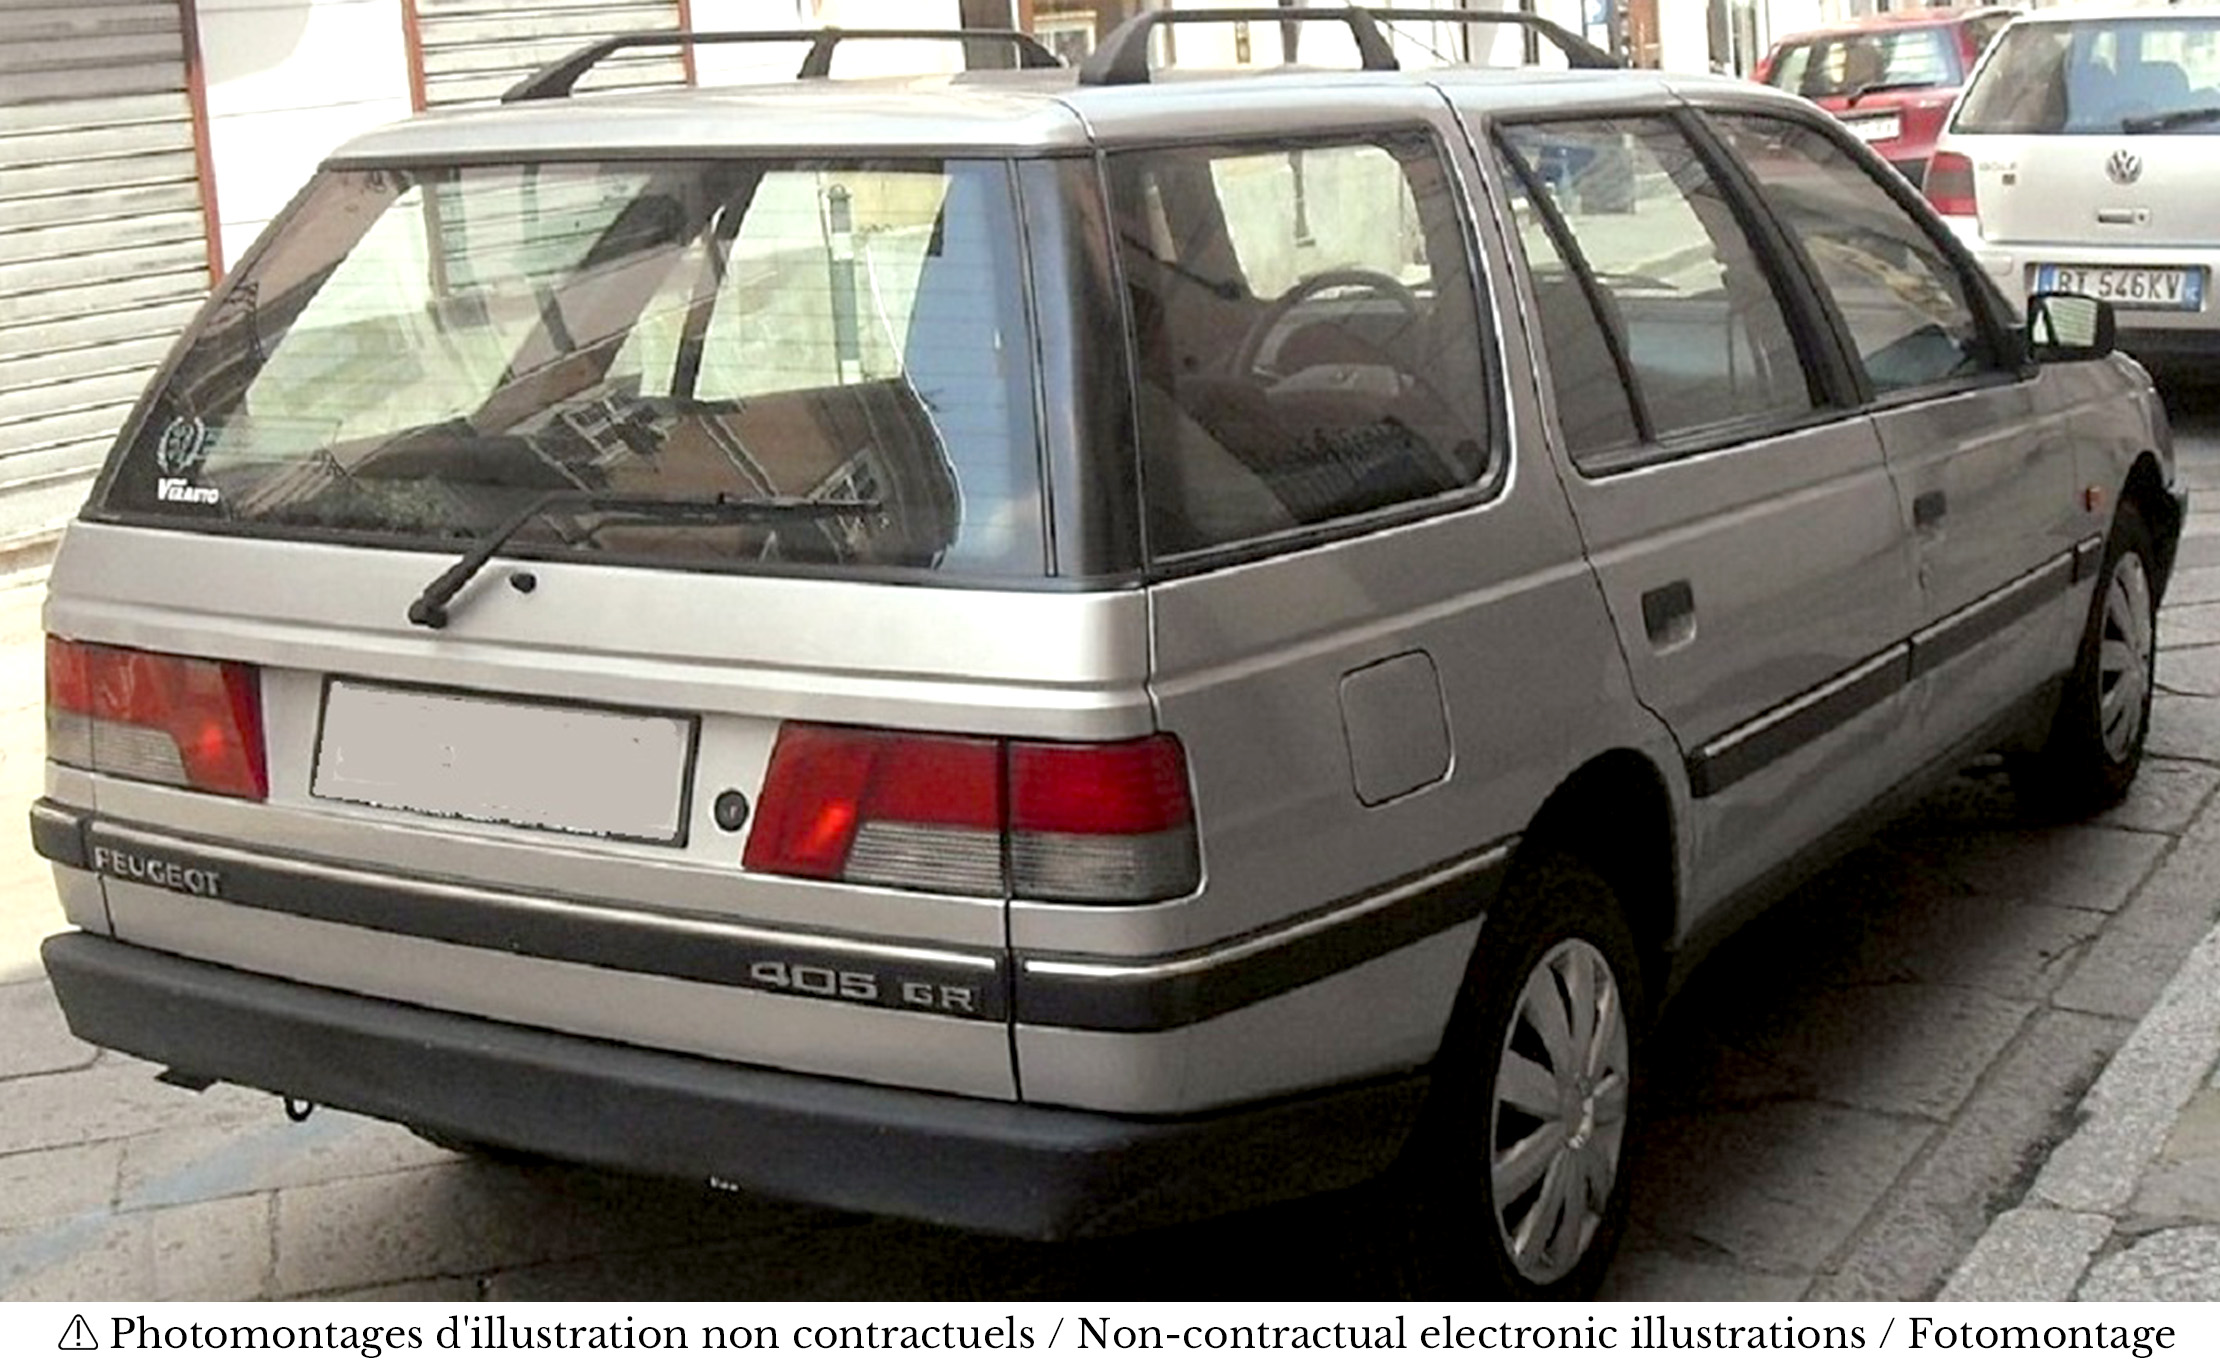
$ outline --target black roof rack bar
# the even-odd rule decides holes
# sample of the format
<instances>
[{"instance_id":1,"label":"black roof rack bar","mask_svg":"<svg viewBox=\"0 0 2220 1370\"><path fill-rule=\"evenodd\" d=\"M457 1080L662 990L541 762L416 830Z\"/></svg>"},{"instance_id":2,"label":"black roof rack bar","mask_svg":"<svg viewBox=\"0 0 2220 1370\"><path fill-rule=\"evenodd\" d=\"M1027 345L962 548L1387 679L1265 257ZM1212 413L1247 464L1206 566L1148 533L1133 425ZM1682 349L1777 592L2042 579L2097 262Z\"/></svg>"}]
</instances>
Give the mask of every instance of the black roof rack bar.
<instances>
[{"instance_id":1,"label":"black roof rack bar","mask_svg":"<svg viewBox=\"0 0 2220 1370\"><path fill-rule=\"evenodd\" d=\"M1623 64L1608 51L1539 15L1521 12L1386 8L1367 7L1373 20L1390 24L1401 22L1428 22L1513 25L1528 30L1557 47L1571 67L1579 69L1620 68Z\"/></svg>"},{"instance_id":2,"label":"black roof rack bar","mask_svg":"<svg viewBox=\"0 0 2220 1370\"><path fill-rule=\"evenodd\" d=\"M797 79L819 79L828 76L834 48L846 41L933 40L1006 44L1014 48L1020 68L1060 68L1061 60L1032 35L1013 30L857 28L825 27L793 30L687 32L676 30L625 33L596 41L548 65L506 91L500 99L505 103L568 97L579 80L600 63L620 50L647 47L682 47L746 43L809 43L811 47L797 71Z\"/></svg>"},{"instance_id":3,"label":"black roof rack bar","mask_svg":"<svg viewBox=\"0 0 2220 1370\"><path fill-rule=\"evenodd\" d=\"M1150 83L1149 45L1154 29L1169 24L1242 22L1291 25L1309 22L1336 22L1346 24L1354 37L1364 70L1389 71L1400 69L1392 47L1365 7L1351 6L1330 8L1227 8L1141 11L1124 22L1081 64L1079 78L1081 85L1133 85Z\"/></svg>"}]
</instances>

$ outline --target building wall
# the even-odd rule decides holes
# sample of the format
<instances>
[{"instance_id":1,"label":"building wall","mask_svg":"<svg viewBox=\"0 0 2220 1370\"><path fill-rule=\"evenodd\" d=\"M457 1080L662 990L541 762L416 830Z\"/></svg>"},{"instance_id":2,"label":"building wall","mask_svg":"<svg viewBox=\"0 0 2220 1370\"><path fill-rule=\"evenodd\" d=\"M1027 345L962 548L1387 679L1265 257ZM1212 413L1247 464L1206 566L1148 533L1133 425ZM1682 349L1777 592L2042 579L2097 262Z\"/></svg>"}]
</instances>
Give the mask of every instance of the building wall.
<instances>
[{"instance_id":1,"label":"building wall","mask_svg":"<svg viewBox=\"0 0 2220 1370\"><path fill-rule=\"evenodd\" d=\"M201 44L207 75L208 136L225 267L235 263L264 225L286 204L325 153L340 142L370 128L409 116L411 109L400 0L199 0Z\"/></svg>"},{"instance_id":2,"label":"building wall","mask_svg":"<svg viewBox=\"0 0 2220 1370\"><path fill-rule=\"evenodd\" d=\"M224 265L233 263L328 149L353 135L411 113L402 0L199 0L199 25L206 72L209 143ZM692 0L693 25L703 31L842 26L953 27L962 11L960 0ZM1727 0L1656 0L1657 64L1668 70L1701 71L1711 68L1717 46L1711 9ZM1883 0L1753 0L1758 48L1773 37L1854 13L1889 7ZM696 53L696 70L704 84L782 76L796 59L786 48L745 46L704 47ZM841 60L843 72L955 66L959 56L953 47L924 44L855 51ZM1135 0L1012 0L1011 10L1046 27L1080 9L1107 20L1135 6ZM1607 39L1602 0L1536 0L1535 11L1599 40ZM1183 35L1186 59L1230 63L1234 56L1230 32L1199 28ZM1330 61L1347 39L1322 33L1304 51L1309 60ZM1252 35L1253 62L1277 60L1277 34ZM1171 0L1181 7L1205 7L1223 0ZM1511 6L1516 0L1483 0L1474 7ZM1731 53L1738 66L1751 54Z\"/></svg>"}]
</instances>

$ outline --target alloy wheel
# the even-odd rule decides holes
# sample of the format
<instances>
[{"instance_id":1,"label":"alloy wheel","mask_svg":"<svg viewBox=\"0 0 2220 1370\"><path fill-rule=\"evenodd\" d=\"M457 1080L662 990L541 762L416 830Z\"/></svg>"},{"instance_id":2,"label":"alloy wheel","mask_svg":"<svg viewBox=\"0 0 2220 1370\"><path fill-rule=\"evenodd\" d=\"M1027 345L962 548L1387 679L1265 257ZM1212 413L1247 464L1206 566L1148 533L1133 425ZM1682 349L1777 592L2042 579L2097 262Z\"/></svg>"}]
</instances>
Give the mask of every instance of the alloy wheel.
<instances>
[{"instance_id":1,"label":"alloy wheel","mask_svg":"<svg viewBox=\"0 0 2220 1370\"><path fill-rule=\"evenodd\" d=\"M1538 1286L1569 1275L1596 1237L1612 1197L1627 1127L1631 1044L1620 989L1606 956L1585 940L1569 939L1554 946L1535 966L1522 988L1506 1029L1491 1104L1490 1144L1491 1188L1500 1239L1520 1275Z\"/></svg>"},{"instance_id":2,"label":"alloy wheel","mask_svg":"<svg viewBox=\"0 0 2220 1370\"><path fill-rule=\"evenodd\" d=\"M2106 753L2116 763L2128 759L2140 737L2152 683L2153 636L2150 585L2142 560L2131 552L2116 560L2106 586L2098 670L2098 702L2100 730Z\"/></svg>"}]
</instances>

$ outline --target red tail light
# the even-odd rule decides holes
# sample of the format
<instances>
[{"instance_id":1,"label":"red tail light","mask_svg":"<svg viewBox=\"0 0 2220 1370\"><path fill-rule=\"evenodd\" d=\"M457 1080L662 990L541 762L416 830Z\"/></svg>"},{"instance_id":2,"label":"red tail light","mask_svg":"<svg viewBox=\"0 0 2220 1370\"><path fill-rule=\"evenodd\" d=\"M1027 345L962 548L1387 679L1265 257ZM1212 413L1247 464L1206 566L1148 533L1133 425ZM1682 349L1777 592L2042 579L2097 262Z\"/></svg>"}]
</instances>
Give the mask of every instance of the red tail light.
<instances>
[{"instance_id":1,"label":"red tail light","mask_svg":"<svg viewBox=\"0 0 2220 1370\"><path fill-rule=\"evenodd\" d=\"M1974 217L1977 213L1977 199L1973 164L1965 154L1939 151L1932 155L1926 169L1923 183L1924 193L1939 214L1959 217Z\"/></svg>"},{"instance_id":2,"label":"red tail light","mask_svg":"<svg viewBox=\"0 0 2220 1370\"><path fill-rule=\"evenodd\" d=\"M131 778L259 800L268 796L258 674L253 666L74 642L50 636L46 641L48 754L55 761Z\"/></svg>"},{"instance_id":3,"label":"red tail light","mask_svg":"<svg viewBox=\"0 0 2220 1370\"><path fill-rule=\"evenodd\" d=\"M778 736L743 857L745 868L766 873L975 894L1081 902L1149 902L1190 892L1200 880L1184 755L1175 738L1163 735L1111 744L1052 744L945 735L786 724Z\"/></svg>"}]
</instances>

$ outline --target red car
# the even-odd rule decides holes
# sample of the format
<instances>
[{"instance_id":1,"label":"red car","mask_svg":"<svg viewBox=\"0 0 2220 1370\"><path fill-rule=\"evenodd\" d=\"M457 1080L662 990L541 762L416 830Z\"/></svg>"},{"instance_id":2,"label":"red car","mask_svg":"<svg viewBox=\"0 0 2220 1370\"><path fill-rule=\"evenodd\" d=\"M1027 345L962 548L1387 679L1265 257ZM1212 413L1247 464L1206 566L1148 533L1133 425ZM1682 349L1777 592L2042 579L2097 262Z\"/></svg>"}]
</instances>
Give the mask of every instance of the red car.
<instances>
[{"instance_id":1,"label":"red car","mask_svg":"<svg viewBox=\"0 0 2220 1370\"><path fill-rule=\"evenodd\" d=\"M1778 41L1753 73L1754 79L1806 97L1834 114L1917 185L1952 102L1972 67L1992 37L2013 17L2014 11L2002 8L1900 10L1849 20L1835 26L1794 35Z\"/></svg>"}]
</instances>

